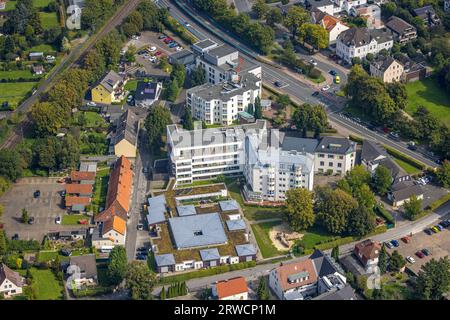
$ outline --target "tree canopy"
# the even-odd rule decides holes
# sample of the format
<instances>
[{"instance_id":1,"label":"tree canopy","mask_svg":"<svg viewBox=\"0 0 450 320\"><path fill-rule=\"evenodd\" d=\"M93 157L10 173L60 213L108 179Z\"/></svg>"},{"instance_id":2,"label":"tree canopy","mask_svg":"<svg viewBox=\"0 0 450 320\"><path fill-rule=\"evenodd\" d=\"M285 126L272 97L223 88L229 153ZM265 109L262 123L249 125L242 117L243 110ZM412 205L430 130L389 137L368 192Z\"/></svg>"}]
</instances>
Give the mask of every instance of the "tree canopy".
<instances>
[{"instance_id":1,"label":"tree canopy","mask_svg":"<svg viewBox=\"0 0 450 320\"><path fill-rule=\"evenodd\" d=\"M305 230L314 224L315 217L313 210L313 194L309 190L302 188L294 188L296 189L291 189L286 192L286 209L289 222L292 229L298 231Z\"/></svg>"}]
</instances>

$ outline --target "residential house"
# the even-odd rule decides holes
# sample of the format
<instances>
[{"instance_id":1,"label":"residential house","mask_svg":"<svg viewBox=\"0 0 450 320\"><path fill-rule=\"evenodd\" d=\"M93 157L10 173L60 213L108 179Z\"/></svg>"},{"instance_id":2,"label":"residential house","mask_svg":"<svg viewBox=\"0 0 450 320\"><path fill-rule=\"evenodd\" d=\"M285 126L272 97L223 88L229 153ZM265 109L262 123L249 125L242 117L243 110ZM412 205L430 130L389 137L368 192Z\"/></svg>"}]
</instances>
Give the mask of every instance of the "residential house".
<instances>
[{"instance_id":1,"label":"residential house","mask_svg":"<svg viewBox=\"0 0 450 320\"><path fill-rule=\"evenodd\" d=\"M70 178L71 183L74 184L91 184L91 185L95 184L95 180L96 172L87 172L77 171L73 170L75 171L71 171Z\"/></svg>"},{"instance_id":2,"label":"residential house","mask_svg":"<svg viewBox=\"0 0 450 320\"><path fill-rule=\"evenodd\" d=\"M379 5L373 4L364 4L366 5L354 6L349 10L349 15L355 17L359 17L363 18L366 22L368 29L379 29L383 27L383 23L381 19L381 9Z\"/></svg>"},{"instance_id":3,"label":"residential house","mask_svg":"<svg viewBox=\"0 0 450 320\"><path fill-rule=\"evenodd\" d=\"M239 258L239 262L243 262L256 261L257 249L253 244L242 244L240 245L236 245L235 248L237 255Z\"/></svg>"},{"instance_id":4,"label":"residential house","mask_svg":"<svg viewBox=\"0 0 450 320\"><path fill-rule=\"evenodd\" d=\"M244 277L237 277L225 280L218 281L212 285L212 294L216 299L221 300L248 300L248 287L246 281Z\"/></svg>"},{"instance_id":5,"label":"residential house","mask_svg":"<svg viewBox=\"0 0 450 320\"><path fill-rule=\"evenodd\" d=\"M343 12L350 14L352 8L359 6L364 6L367 4L367 0L306 0L304 1L306 8L312 10L316 9L333 16L339 14Z\"/></svg>"},{"instance_id":6,"label":"residential house","mask_svg":"<svg viewBox=\"0 0 450 320\"><path fill-rule=\"evenodd\" d=\"M34 74L37 75L42 75L45 71L44 67L41 65L37 65L32 67L33 71Z\"/></svg>"},{"instance_id":7,"label":"residential house","mask_svg":"<svg viewBox=\"0 0 450 320\"><path fill-rule=\"evenodd\" d=\"M328 14L316 9L311 13L313 22L320 25L325 29L326 29L329 35L329 46L336 44L337 37L344 31L350 28L338 18Z\"/></svg>"},{"instance_id":8,"label":"residential house","mask_svg":"<svg viewBox=\"0 0 450 320\"><path fill-rule=\"evenodd\" d=\"M404 69L403 65L393 58L389 56L385 57L380 55L379 57L373 60L370 64L370 75L381 79L385 83L400 82L403 78Z\"/></svg>"},{"instance_id":9,"label":"residential house","mask_svg":"<svg viewBox=\"0 0 450 320\"><path fill-rule=\"evenodd\" d=\"M103 222L102 227L102 237L105 239L110 239L114 245L125 245L126 233L126 222L127 221L116 215L111 218Z\"/></svg>"},{"instance_id":10,"label":"residential house","mask_svg":"<svg viewBox=\"0 0 450 320\"><path fill-rule=\"evenodd\" d=\"M98 281L96 259L95 254L86 254L88 255L71 256L69 262L69 266L73 266L70 268L78 267L78 272L76 273L80 276L74 279L77 285L83 286L86 285L95 285Z\"/></svg>"},{"instance_id":11,"label":"residential house","mask_svg":"<svg viewBox=\"0 0 450 320\"><path fill-rule=\"evenodd\" d=\"M383 148L379 146L376 142L368 140L364 140L361 153L361 164L365 166L368 171L373 175L376 169L380 164L387 168L390 172L393 179L397 178L402 172L401 168L394 162Z\"/></svg>"},{"instance_id":12,"label":"residential house","mask_svg":"<svg viewBox=\"0 0 450 320\"><path fill-rule=\"evenodd\" d=\"M420 185L415 184L411 177L408 175L400 177L395 179L388 194L388 199L391 201L394 208L403 206L405 202L410 201L411 197L415 196L419 199L423 199L424 196L423 191Z\"/></svg>"},{"instance_id":13,"label":"residential house","mask_svg":"<svg viewBox=\"0 0 450 320\"><path fill-rule=\"evenodd\" d=\"M0 293L6 297L10 297L15 295L22 294L22 290L24 285L25 285L24 278L22 277L16 272L10 269L9 267L2 263L0 266Z\"/></svg>"},{"instance_id":14,"label":"residential house","mask_svg":"<svg viewBox=\"0 0 450 320\"><path fill-rule=\"evenodd\" d=\"M213 248L209 249L204 249L199 251L201 258L203 262L203 267L215 267L219 265L220 265L220 256L219 252L217 248Z\"/></svg>"},{"instance_id":15,"label":"residential house","mask_svg":"<svg viewBox=\"0 0 450 320\"><path fill-rule=\"evenodd\" d=\"M346 138L334 137L323 137L320 141L315 150L314 171L319 173L344 174L354 167L356 159L356 143L353 142Z\"/></svg>"},{"instance_id":16,"label":"residential house","mask_svg":"<svg viewBox=\"0 0 450 320\"><path fill-rule=\"evenodd\" d=\"M29 53L29 59L32 61L39 61L44 59L44 53L42 52L33 52Z\"/></svg>"},{"instance_id":17,"label":"residential house","mask_svg":"<svg viewBox=\"0 0 450 320\"><path fill-rule=\"evenodd\" d=\"M363 241L356 244L353 252L358 259L366 270L367 271L373 270L372 268L378 265L378 260L381 249L381 246L379 242L367 239Z\"/></svg>"},{"instance_id":18,"label":"residential house","mask_svg":"<svg viewBox=\"0 0 450 320\"><path fill-rule=\"evenodd\" d=\"M139 118L133 111L129 109L121 115L119 119L117 119L116 126L115 130L111 133L110 138L110 152L119 157L123 156L131 159L136 158L138 137L140 125Z\"/></svg>"},{"instance_id":19,"label":"residential house","mask_svg":"<svg viewBox=\"0 0 450 320\"><path fill-rule=\"evenodd\" d=\"M91 197L93 193L93 185L89 184L66 184L66 188L65 189L66 195L76 196L81 197Z\"/></svg>"},{"instance_id":20,"label":"residential house","mask_svg":"<svg viewBox=\"0 0 450 320\"><path fill-rule=\"evenodd\" d=\"M356 296L355 292L351 286L347 285L341 289L328 291L329 292L325 292L318 296L312 299L313 300L358 300Z\"/></svg>"},{"instance_id":21,"label":"residential house","mask_svg":"<svg viewBox=\"0 0 450 320\"><path fill-rule=\"evenodd\" d=\"M162 90L162 82L150 82L138 81L137 86L134 97L136 105L147 108L151 106L158 100Z\"/></svg>"},{"instance_id":22,"label":"residential house","mask_svg":"<svg viewBox=\"0 0 450 320\"><path fill-rule=\"evenodd\" d=\"M392 16L388 21L385 26L390 29L393 32L395 41L399 42L401 44L411 41L417 38L417 33L416 28L402 19L396 16Z\"/></svg>"},{"instance_id":23,"label":"residential house","mask_svg":"<svg viewBox=\"0 0 450 320\"><path fill-rule=\"evenodd\" d=\"M420 18L424 21L424 25L430 27L440 25L441 22L439 17L436 13L432 5L428 5L423 7L412 10L415 16Z\"/></svg>"},{"instance_id":24,"label":"residential house","mask_svg":"<svg viewBox=\"0 0 450 320\"><path fill-rule=\"evenodd\" d=\"M99 84L92 88L91 93L93 102L104 104L109 104L121 102L124 99L125 95L124 85L126 84L126 79L116 73L115 71L111 70L100 82Z\"/></svg>"},{"instance_id":25,"label":"residential house","mask_svg":"<svg viewBox=\"0 0 450 320\"><path fill-rule=\"evenodd\" d=\"M417 62L411 59L406 55L396 55L397 60L404 66L404 70L403 81L406 82L411 82L419 80L423 80L425 78L429 75L425 62Z\"/></svg>"},{"instance_id":26,"label":"residential house","mask_svg":"<svg viewBox=\"0 0 450 320\"><path fill-rule=\"evenodd\" d=\"M342 270L331 258L317 249L308 259L292 263L282 263L277 267L271 270L269 274L269 287L280 300L303 300L313 298L328 292L333 292L344 289L347 286L345 277Z\"/></svg>"},{"instance_id":27,"label":"residential house","mask_svg":"<svg viewBox=\"0 0 450 320\"><path fill-rule=\"evenodd\" d=\"M384 28L382 29L376 29L370 30L367 28L351 28L339 34L336 44L336 54L341 58L348 63L351 63L353 58L357 58L364 59L368 53L376 55L383 49L388 50L393 47L393 37L392 32Z\"/></svg>"}]
</instances>

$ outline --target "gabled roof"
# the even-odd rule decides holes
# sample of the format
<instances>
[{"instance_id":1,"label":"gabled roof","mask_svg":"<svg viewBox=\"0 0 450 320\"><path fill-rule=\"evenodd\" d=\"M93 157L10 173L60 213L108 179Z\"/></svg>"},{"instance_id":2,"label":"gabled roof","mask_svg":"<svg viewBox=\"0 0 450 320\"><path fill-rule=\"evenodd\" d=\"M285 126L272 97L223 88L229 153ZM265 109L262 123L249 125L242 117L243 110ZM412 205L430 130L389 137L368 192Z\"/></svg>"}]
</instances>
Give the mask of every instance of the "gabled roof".
<instances>
[{"instance_id":1,"label":"gabled roof","mask_svg":"<svg viewBox=\"0 0 450 320\"><path fill-rule=\"evenodd\" d=\"M398 34L403 34L405 30L410 29L415 29L412 25L408 23L404 20L396 16L392 16L388 21L386 24L386 28L387 27Z\"/></svg>"},{"instance_id":2,"label":"gabled roof","mask_svg":"<svg viewBox=\"0 0 450 320\"><path fill-rule=\"evenodd\" d=\"M366 261L371 260L378 258L379 255L381 250L381 246L379 242L373 241L371 239L367 239L361 242L360 242L355 245L355 249L357 252L357 254L362 256L362 258L366 260Z\"/></svg>"},{"instance_id":3,"label":"gabled roof","mask_svg":"<svg viewBox=\"0 0 450 320\"><path fill-rule=\"evenodd\" d=\"M384 43L388 41L392 41L393 37L392 32L386 29L373 29L369 30L368 28L365 27L361 28L351 28L346 30L339 34L338 38L344 45L349 46L359 47L367 45L375 39L378 44Z\"/></svg>"},{"instance_id":4,"label":"gabled roof","mask_svg":"<svg viewBox=\"0 0 450 320\"><path fill-rule=\"evenodd\" d=\"M0 284L2 284L6 279L11 282L18 287L22 287L24 285L23 280L23 278L18 274L20 273L15 272L8 267L4 264L0 264Z\"/></svg>"},{"instance_id":5,"label":"gabled roof","mask_svg":"<svg viewBox=\"0 0 450 320\"><path fill-rule=\"evenodd\" d=\"M112 230L113 230L121 234L121 235L125 235L126 231L126 221L118 216L113 216L113 217L107 220L103 223L103 227L102 232L103 235Z\"/></svg>"},{"instance_id":6,"label":"gabled roof","mask_svg":"<svg viewBox=\"0 0 450 320\"><path fill-rule=\"evenodd\" d=\"M357 298L353 289L350 285L346 285L344 288L336 290L337 291L329 291L322 294L312 299L315 300L357 300Z\"/></svg>"},{"instance_id":7,"label":"gabled roof","mask_svg":"<svg viewBox=\"0 0 450 320\"><path fill-rule=\"evenodd\" d=\"M154 100L157 98L158 84L157 82L148 82L140 81L137 83L137 87L135 93L135 99L136 101L140 101L148 99Z\"/></svg>"},{"instance_id":8,"label":"gabled roof","mask_svg":"<svg viewBox=\"0 0 450 320\"><path fill-rule=\"evenodd\" d=\"M392 64L396 62L400 64L401 66L401 63L389 56L386 57L380 56L372 62L371 65L382 72L385 72Z\"/></svg>"},{"instance_id":9,"label":"gabled roof","mask_svg":"<svg viewBox=\"0 0 450 320\"><path fill-rule=\"evenodd\" d=\"M95 180L96 172L88 172L72 171L70 175L70 178L72 182L87 181L91 181Z\"/></svg>"},{"instance_id":10,"label":"gabled roof","mask_svg":"<svg viewBox=\"0 0 450 320\"><path fill-rule=\"evenodd\" d=\"M97 270L96 259L95 254L86 254L88 255L75 256L71 256L70 259L70 265L75 265L79 267L80 268L80 272L85 274L86 279L93 278L97 279Z\"/></svg>"},{"instance_id":11,"label":"gabled roof","mask_svg":"<svg viewBox=\"0 0 450 320\"><path fill-rule=\"evenodd\" d=\"M136 146L139 127L139 120L137 116L133 111L129 109L124 113L120 117L118 120L117 125L115 136L115 145L124 139L134 146Z\"/></svg>"},{"instance_id":12,"label":"gabled roof","mask_svg":"<svg viewBox=\"0 0 450 320\"><path fill-rule=\"evenodd\" d=\"M100 81L100 85L101 85L109 92L113 92L116 85L124 79L114 71L112 70L110 71L109 71L107 75Z\"/></svg>"},{"instance_id":13,"label":"gabled roof","mask_svg":"<svg viewBox=\"0 0 450 320\"><path fill-rule=\"evenodd\" d=\"M418 196L423 194L423 191L420 185L411 185L413 186L408 186L392 192L393 197L396 201L400 201L410 199L413 195Z\"/></svg>"},{"instance_id":14,"label":"gabled roof","mask_svg":"<svg viewBox=\"0 0 450 320\"><path fill-rule=\"evenodd\" d=\"M236 245L235 248L238 256L241 257L245 256L256 255L257 254L257 250L255 246L252 244L243 244L241 245Z\"/></svg>"},{"instance_id":15,"label":"gabled roof","mask_svg":"<svg viewBox=\"0 0 450 320\"><path fill-rule=\"evenodd\" d=\"M321 21L321 25L329 32L334 29L335 26L339 23L346 25L346 24L342 22L342 21L335 17L327 14L326 14L322 17Z\"/></svg>"},{"instance_id":16,"label":"gabled roof","mask_svg":"<svg viewBox=\"0 0 450 320\"><path fill-rule=\"evenodd\" d=\"M95 222L104 222L110 219L115 216L118 216L125 220L128 218L127 213L121 205L116 202L115 202L103 211L94 217Z\"/></svg>"},{"instance_id":17,"label":"gabled roof","mask_svg":"<svg viewBox=\"0 0 450 320\"><path fill-rule=\"evenodd\" d=\"M235 295L244 293L249 291L248 290L247 284L244 277L237 277L236 278L232 278L227 280L220 281L215 284L216 286L216 290L218 298L221 299Z\"/></svg>"},{"instance_id":18,"label":"gabled roof","mask_svg":"<svg viewBox=\"0 0 450 320\"><path fill-rule=\"evenodd\" d=\"M339 271L336 266L331 260L329 256L325 255L322 251L318 250L315 250L313 254L310 257L310 258L314 264L317 272L317 275L321 278L329 275Z\"/></svg>"},{"instance_id":19,"label":"gabled roof","mask_svg":"<svg viewBox=\"0 0 450 320\"><path fill-rule=\"evenodd\" d=\"M323 137L316 148L315 152L331 153L344 155L351 152L355 151L356 148L355 143L351 142L348 138L334 137Z\"/></svg>"},{"instance_id":20,"label":"gabled roof","mask_svg":"<svg viewBox=\"0 0 450 320\"><path fill-rule=\"evenodd\" d=\"M435 11L432 5L429 5L419 8L413 10L415 15L420 17L423 18L427 18L429 13L431 14L435 14Z\"/></svg>"},{"instance_id":21,"label":"gabled roof","mask_svg":"<svg viewBox=\"0 0 450 320\"><path fill-rule=\"evenodd\" d=\"M388 156L386 151L377 144L376 142L368 140L364 140L363 142L361 154L361 159L367 162L377 160L375 159L380 159L385 158Z\"/></svg>"},{"instance_id":22,"label":"gabled roof","mask_svg":"<svg viewBox=\"0 0 450 320\"><path fill-rule=\"evenodd\" d=\"M66 194L92 194L93 190L93 188L91 184L66 184Z\"/></svg>"},{"instance_id":23,"label":"gabled roof","mask_svg":"<svg viewBox=\"0 0 450 320\"><path fill-rule=\"evenodd\" d=\"M129 204L131 195L133 179L133 174L131 166L131 162L124 156L121 156L116 162L115 166L111 173L109 181L108 188L106 206L107 208L115 202L121 205L125 212L129 212Z\"/></svg>"},{"instance_id":24,"label":"gabled roof","mask_svg":"<svg viewBox=\"0 0 450 320\"><path fill-rule=\"evenodd\" d=\"M90 204L91 202L91 198L89 197L68 196L67 196L65 198L65 203L67 207L71 207L75 205L79 205L86 206Z\"/></svg>"},{"instance_id":25,"label":"gabled roof","mask_svg":"<svg viewBox=\"0 0 450 320\"><path fill-rule=\"evenodd\" d=\"M213 248L209 249L204 249L199 251L202 261L220 260L220 255L218 249L216 248Z\"/></svg>"},{"instance_id":26,"label":"gabled roof","mask_svg":"<svg viewBox=\"0 0 450 320\"><path fill-rule=\"evenodd\" d=\"M293 263L284 264L277 267L275 271L277 275L278 280L283 291L295 288L300 287L314 283L318 280L317 272L313 263L311 259L307 259L299 262Z\"/></svg>"}]
</instances>

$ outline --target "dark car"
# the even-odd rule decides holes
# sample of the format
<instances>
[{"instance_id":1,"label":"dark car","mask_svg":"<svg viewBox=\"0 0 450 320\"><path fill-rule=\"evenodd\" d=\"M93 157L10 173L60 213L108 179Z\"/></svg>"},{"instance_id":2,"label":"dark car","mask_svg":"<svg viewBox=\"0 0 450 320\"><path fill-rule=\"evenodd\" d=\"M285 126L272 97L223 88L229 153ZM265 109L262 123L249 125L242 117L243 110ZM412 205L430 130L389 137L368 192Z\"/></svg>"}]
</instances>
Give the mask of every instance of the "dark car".
<instances>
[{"instance_id":1,"label":"dark car","mask_svg":"<svg viewBox=\"0 0 450 320\"><path fill-rule=\"evenodd\" d=\"M34 198L39 198L41 194L40 190L38 190L34 192Z\"/></svg>"},{"instance_id":2,"label":"dark car","mask_svg":"<svg viewBox=\"0 0 450 320\"><path fill-rule=\"evenodd\" d=\"M164 35L161 35L157 38L160 39L164 39L168 36Z\"/></svg>"},{"instance_id":3,"label":"dark car","mask_svg":"<svg viewBox=\"0 0 450 320\"><path fill-rule=\"evenodd\" d=\"M372 131L375 131L376 130L376 126L372 125L369 125L367 128Z\"/></svg>"},{"instance_id":4,"label":"dark car","mask_svg":"<svg viewBox=\"0 0 450 320\"><path fill-rule=\"evenodd\" d=\"M334 70L330 70L329 73L330 75L335 76L337 75L337 72Z\"/></svg>"},{"instance_id":5,"label":"dark car","mask_svg":"<svg viewBox=\"0 0 450 320\"><path fill-rule=\"evenodd\" d=\"M146 251L148 250L144 247L140 247L136 250L139 251Z\"/></svg>"},{"instance_id":6,"label":"dark car","mask_svg":"<svg viewBox=\"0 0 450 320\"><path fill-rule=\"evenodd\" d=\"M19 236L17 233L12 236L12 240L19 240Z\"/></svg>"},{"instance_id":7,"label":"dark car","mask_svg":"<svg viewBox=\"0 0 450 320\"><path fill-rule=\"evenodd\" d=\"M443 221L439 224L441 225L445 228L449 227L450 226L450 222L446 220L447 221Z\"/></svg>"},{"instance_id":8,"label":"dark car","mask_svg":"<svg viewBox=\"0 0 450 320\"><path fill-rule=\"evenodd\" d=\"M275 86L280 87L282 86L282 83L280 81L276 81L274 82Z\"/></svg>"},{"instance_id":9,"label":"dark car","mask_svg":"<svg viewBox=\"0 0 450 320\"><path fill-rule=\"evenodd\" d=\"M426 256L429 256L430 254L429 250L425 248L420 251Z\"/></svg>"},{"instance_id":10,"label":"dark car","mask_svg":"<svg viewBox=\"0 0 450 320\"><path fill-rule=\"evenodd\" d=\"M414 254L417 254L415 255L422 259L423 257L424 259L425 255L422 251L418 251Z\"/></svg>"},{"instance_id":11,"label":"dark car","mask_svg":"<svg viewBox=\"0 0 450 320\"><path fill-rule=\"evenodd\" d=\"M410 144L406 147L409 149L413 151L416 151L417 150L417 146L415 145Z\"/></svg>"},{"instance_id":12,"label":"dark car","mask_svg":"<svg viewBox=\"0 0 450 320\"><path fill-rule=\"evenodd\" d=\"M34 225L35 218L34 217L30 217L28 221L28 224L32 225L33 223Z\"/></svg>"},{"instance_id":13,"label":"dark car","mask_svg":"<svg viewBox=\"0 0 450 320\"><path fill-rule=\"evenodd\" d=\"M423 231L428 235L432 235L433 233L434 232L430 229L428 228Z\"/></svg>"},{"instance_id":14,"label":"dark car","mask_svg":"<svg viewBox=\"0 0 450 320\"><path fill-rule=\"evenodd\" d=\"M146 260L146 256L141 254L140 254L136 256L136 259L139 260Z\"/></svg>"},{"instance_id":15,"label":"dark car","mask_svg":"<svg viewBox=\"0 0 450 320\"><path fill-rule=\"evenodd\" d=\"M392 240L391 243L394 247L399 247L399 242L396 240Z\"/></svg>"},{"instance_id":16,"label":"dark car","mask_svg":"<svg viewBox=\"0 0 450 320\"><path fill-rule=\"evenodd\" d=\"M316 91L311 95L315 97L319 95L321 93L318 91Z\"/></svg>"}]
</instances>

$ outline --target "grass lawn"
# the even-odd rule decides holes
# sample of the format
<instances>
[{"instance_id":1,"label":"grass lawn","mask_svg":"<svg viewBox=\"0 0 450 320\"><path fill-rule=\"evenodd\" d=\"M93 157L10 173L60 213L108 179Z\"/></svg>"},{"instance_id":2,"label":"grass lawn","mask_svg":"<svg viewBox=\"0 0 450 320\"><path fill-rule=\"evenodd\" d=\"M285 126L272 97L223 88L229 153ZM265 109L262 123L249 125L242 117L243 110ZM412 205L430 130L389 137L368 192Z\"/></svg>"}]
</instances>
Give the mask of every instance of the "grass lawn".
<instances>
[{"instance_id":1,"label":"grass lawn","mask_svg":"<svg viewBox=\"0 0 450 320\"><path fill-rule=\"evenodd\" d=\"M84 112L85 120L86 118L86 123L85 127L91 128L94 127L101 127L105 125L106 123L104 119L98 113L94 112Z\"/></svg>"},{"instance_id":2,"label":"grass lawn","mask_svg":"<svg viewBox=\"0 0 450 320\"><path fill-rule=\"evenodd\" d=\"M424 106L439 119L448 125L450 124L450 94L440 87L439 86L435 77L431 77L421 81L417 81L409 83L406 86L408 97L408 103L406 109L407 112L411 114L416 110L418 106Z\"/></svg>"},{"instance_id":3,"label":"grass lawn","mask_svg":"<svg viewBox=\"0 0 450 320\"><path fill-rule=\"evenodd\" d=\"M53 260L56 259L57 256L59 256L60 261L68 261L69 259L69 257L61 255L58 251L40 251L38 257L38 261L41 262L48 262Z\"/></svg>"},{"instance_id":4,"label":"grass lawn","mask_svg":"<svg viewBox=\"0 0 450 320\"><path fill-rule=\"evenodd\" d=\"M313 249L315 245L319 244L320 242L324 243L322 242L330 241L334 236L321 229L317 227L313 227L304 232L304 235L301 241L305 245L305 249Z\"/></svg>"},{"instance_id":5,"label":"grass lawn","mask_svg":"<svg viewBox=\"0 0 450 320\"><path fill-rule=\"evenodd\" d=\"M20 82L16 83L0 83L0 104L8 100L10 106L16 106L25 96L29 92L30 92L37 83L35 82Z\"/></svg>"},{"instance_id":6,"label":"grass lawn","mask_svg":"<svg viewBox=\"0 0 450 320\"><path fill-rule=\"evenodd\" d=\"M3 79L16 80L20 78L24 78L29 79L34 77L38 78L38 76L33 76L32 72L31 71L27 69L28 70L24 70L4 71L0 71L0 80Z\"/></svg>"},{"instance_id":7,"label":"grass lawn","mask_svg":"<svg viewBox=\"0 0 450 320\"><path fill-rule=\"evenodd\" d=\"M99 208L101 207L105 208L105 204L108 186L109 176L110 170L109 168L105 168L98 171L97 172L94 188L94 195L92 199L93 208L94 212L98 212Z\"/></svg>"},{"instance_id":8,"label":"grass lawn","mask_svg":"<svg viewBox=\"0 0 450 320\"><path fill-rule=\"evenodd\" d=\"M267 223L253 224L251 226L256 239L263 258L268 258L284 254L285 252L279 250L273 245L271 240L269 236L269 230L275 226L280 224L280 222L265 222Z\"/></svg>"},{"instance_id":9,"label":"grass lawn","mask_svg":"<svg viewBox=\"0 0 450 320\"><path fill-rule=\"evenodd\" d=\"M10 0L6 2L6 7L4 11L10 11L14 9L15 9L15 8L17 1L15 0Z\"/></svg>"},{"instance_id":10,"label":"grass lawn","mask_svg":"<svg viewBox=\"0 0 450 320\"><path fill-rule=\"evenodd\" d=\"M63 216L62 221L62 225L76 225L80 224L77 222L84 219L89 221L90 219L90 217L86 215L78 214L67 214Z\"/></svg>"},{"instance_id":11,"label":"grass lawn","mask_svg":"<svg viewBox=\"0 0 450 320\"><path fill-rule=\"evenodd\" d=\"M33 268L30 271L33 278L33 282L32 286L34 287L36 294L37 300L59 300L63 298L63 293L62 295L63 288L51 270L40 270Z\"/></svg>"},{"instance_id":12,"label":"grass lawn","mask_svg":"<svg viewBox=\"0 0 450 320\"><path fill-rule=\"evenodd\" d=\"M59 26L59 24L56 12L49 12L51 13L45 12L41 12L39 13L41 21L41 22L43 29L48 29Z\"/></svg>"},{"instance_id":13,"label":"grass lawn","mask_svg":"<svg viewBox=\"0 0 450 320\"><path fill-rule=\"evenodd\" d=\"M33 6L37 8L42 8L47 7L50 2L52 2L52 0L33 0Z\"/></svg>"},{"instance_id":14,"label":"grass lawn","mask_svg":"<svg viewBox=\"0 0 450 320\"><path fill-rule=\"evenodd\" d=\"M244 202L240 192L240 188L235 181L231 182L232 181L227 181L227 186L230 196L238 202L242 208L247 219L250 220L259 220L275 218L284 218L284 207L278 208L277 207L271 208L244 205Z\"/></svg>"},{"instance_id":15,"label":"grass lawn","mask_svg":"<svg viewBox=\"0 0 450 320\"><path fill-rule=\"evenodd\" d=\"M393 157L395 162L409 174L413 174L421 172L420 171L419 169L404 161L400 159Z\"/></svg>"},{"instance_id":16,"label":"grass lawn","mask_svg":"<svg viewBox=\"0 0 450 320\"><path fill-rule=\"evenodd\" d=\"M49 53L53 53L57 52L56 48L54 46L47 44L42 44L35 46L31 48L27 51L27 53L34 52L42 52L45 54Z\"/></svg>"},{"instance_id":17,"label":"grass lawn","mask_svg":"<svg viewBox=\"0 0 450 320\"><path fill-rule=\"evenodd\" d=\"M134 92L136 90L137 86L138 80L131 80L129 81L128 81L124 87L124 89L129 91Z\"/></svg>"}]
</instances>

